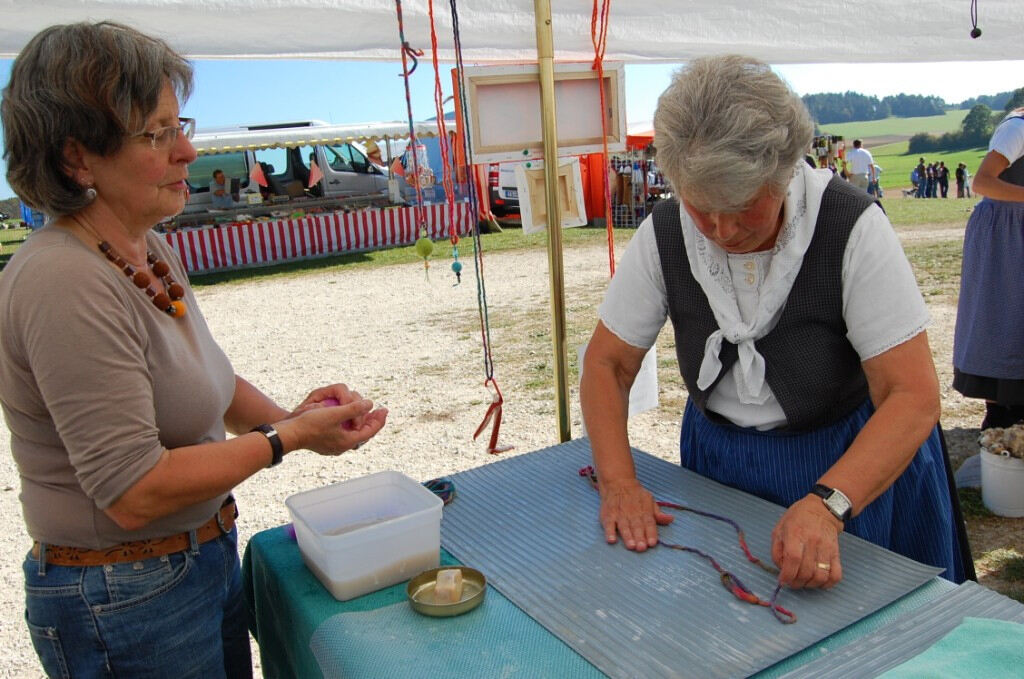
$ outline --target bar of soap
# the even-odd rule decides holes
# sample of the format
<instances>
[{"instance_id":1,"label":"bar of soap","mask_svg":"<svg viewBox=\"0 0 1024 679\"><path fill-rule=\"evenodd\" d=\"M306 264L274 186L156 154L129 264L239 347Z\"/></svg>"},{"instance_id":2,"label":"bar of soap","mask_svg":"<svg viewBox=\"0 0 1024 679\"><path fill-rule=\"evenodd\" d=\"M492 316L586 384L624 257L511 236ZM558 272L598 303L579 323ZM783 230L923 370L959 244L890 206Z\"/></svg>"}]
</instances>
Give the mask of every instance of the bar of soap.
<instances>
[{"instance_id":1,"label":"bar of soap","mask_svg":"<svg viewBox=\"0 0 1024 679\"><path fill-rule=\"evenodd\" d=\"M443 569L438 572L435 583L434 592L434 598L436 603L441 604L455 603L461 600L463 585L463 575L461 569Z\"/></svg>"}]
</instances>

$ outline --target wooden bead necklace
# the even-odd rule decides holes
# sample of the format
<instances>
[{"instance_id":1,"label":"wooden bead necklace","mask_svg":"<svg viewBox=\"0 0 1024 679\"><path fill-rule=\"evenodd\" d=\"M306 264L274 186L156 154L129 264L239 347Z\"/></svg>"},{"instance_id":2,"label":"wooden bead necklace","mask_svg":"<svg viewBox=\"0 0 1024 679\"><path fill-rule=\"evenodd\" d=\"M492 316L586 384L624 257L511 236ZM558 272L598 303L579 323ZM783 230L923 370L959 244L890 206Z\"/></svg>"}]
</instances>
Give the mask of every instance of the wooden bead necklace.
<instances>
[{"instance_id":1,"label":"wooden bead necklace","mask_svg":"<svg viewBox=\"0 0 1024 679\"><path fill-rule=\"evenodd\" d=\"M164 282L165 292L159 292L152 286L149 274L137 268L119 255L107 241L101 239L95 231L76 215L71 215L71 219L84 231L97 241L97 246L101 253L130 279L132 283L146 294L157 308L175 318L183 317L187 311L183 300L185 289L173 279L169 265L155 256L151 251L147 250L147 262L152 272Z\"/></svg>"},{"instance_id":2,"label":"wooden bead necklace","mask_svg":"<svg viewBox=\"0 0 1024 679\"><path fill-rule=\"evenodd\" d=\"M149 274L137 268L117 254L107 241L99 241L98 247L105 257L114 264L131 280L134 285L145 292L155 306L169 315L176 318L183 317L186 312L185 302L181 301L184 296L184 288L174 280L171 274L169 265L155 256L151 251L147 251L147 261L153 273L163 281L165 288L165 292L157 292L152 285Z\"/></svg>"}]
</instances>

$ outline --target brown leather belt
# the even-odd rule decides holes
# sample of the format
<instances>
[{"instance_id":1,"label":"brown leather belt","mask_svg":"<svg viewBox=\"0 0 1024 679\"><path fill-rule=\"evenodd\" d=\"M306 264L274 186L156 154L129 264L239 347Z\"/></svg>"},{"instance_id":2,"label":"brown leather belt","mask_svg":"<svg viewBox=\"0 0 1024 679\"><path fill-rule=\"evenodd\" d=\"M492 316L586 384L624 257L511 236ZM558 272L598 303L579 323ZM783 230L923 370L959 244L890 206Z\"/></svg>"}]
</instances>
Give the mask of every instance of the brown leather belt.
<instances>
[{"instance_id":1,"label":"brown leather belt","mask_svg":"<svg viewBox=\"0 0 1024 679\"><path fill-rule=\"evenodd\" d=\"M189 549L191 544L189 532L183 532L175 535L159 538L141 540L123 543L99 550L46 544L45 558L46 564L64 566L93 566L138 561L182 551ZM205 543L231 531L235 524L235 519L238 515L236 505L233 498L225 502L217 513L196 530L199 544ZM31 551L32 557L39 559L40 543L35 541Z\"/></svg>"}]
</instances>

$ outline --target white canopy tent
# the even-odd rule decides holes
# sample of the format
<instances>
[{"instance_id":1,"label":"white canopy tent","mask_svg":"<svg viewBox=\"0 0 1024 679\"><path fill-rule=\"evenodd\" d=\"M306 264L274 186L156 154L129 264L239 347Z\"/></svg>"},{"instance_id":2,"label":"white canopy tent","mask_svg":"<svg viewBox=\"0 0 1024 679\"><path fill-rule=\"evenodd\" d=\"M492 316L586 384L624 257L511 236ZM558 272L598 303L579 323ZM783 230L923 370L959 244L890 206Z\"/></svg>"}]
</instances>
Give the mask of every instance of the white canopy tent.
<instances>
[{"instance_id":1,"label":"white canopy tent","mask_svg":"<svg viewBox=\"0 0 1024 679\"><path fill-rule=\"evenodd\" d=\"M678 62L709 53L735 52L753 55L769 63L969 61L1014 59L1019 55L1024 18L1024 3L1019 0L978 0L982 37L970 39L970 0L837 0L621 0L612 3L606 57L613 60ZM393 0L242 0L230 2L199 0L49 0L42 2L0 0L0 57L13 57L36 32L50 24L86 20L114 19L166 39L175 49L193 58L321 58L389 60L399 57L395 9ZM458 4L463 53L465 61L532 61L537 58L533 0L464 0ZM556 59L585 60L594 57L590 36L591 0L553 0L552 5L553 39ZM404 0L405 35L414 48L430 47L427 0ZM439 59L453 61L449 3L439 0L434 4L439 34Z\"/></svg>"},{"instance_id":2,"label":"white canopy tent","mask_svg":"<svg viewBox=\"0 0 1024 679\"><path fill-rule=\"evenodd\" d=\"M353 141L383 140L408 138L410 130L407 122L371 122L342 125L316 125L286 129L213 131L198 134L191 140L199 155L221 153L248 149L283 148L311 145L338 144ZM414 123L414 130L417 138L438 136L438 129L436 121ZM456 132L455 121L446 121L445 125L448 132Z\"/></svg>"}]
</instances>

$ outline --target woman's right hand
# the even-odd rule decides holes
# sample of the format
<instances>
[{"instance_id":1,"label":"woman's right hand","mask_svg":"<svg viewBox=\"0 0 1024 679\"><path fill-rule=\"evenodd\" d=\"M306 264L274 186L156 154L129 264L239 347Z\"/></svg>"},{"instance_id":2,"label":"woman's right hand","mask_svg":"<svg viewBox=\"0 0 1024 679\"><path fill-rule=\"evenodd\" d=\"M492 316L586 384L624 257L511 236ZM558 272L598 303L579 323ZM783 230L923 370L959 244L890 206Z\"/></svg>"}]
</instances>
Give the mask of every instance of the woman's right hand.
<instances>
[{"instance_id":1,"label":"woman's right hand","mask_svg":"<svg viewBox=\"0 0 1024 679\"><path fill-rule=\"evenodd\" d=\"M385 425L388 413L386 408L373 409L373 403L368 399L359 398L338 406L300 407L287 419L274 425L289 449L307 449L323 455L337 455L357 448L377 434Z\"/></svg>"},{"instance_id":2,"label":"woman's right hand","mask_svg":"<svg viewBox=\"0 0 1024 679\"><path fill-rule=\"evenodd\" d=\"M658 506L652 494L648 491L635 479L627 479L610 481L602 479L599 484L601 497L600 520L605 533L606 541L610 544L615 543L617 534L621 536L626 549L642 552L658 543L657 525L667 525L673 521L674 517L662 511Z\"/></svg>"}]
</instances>

